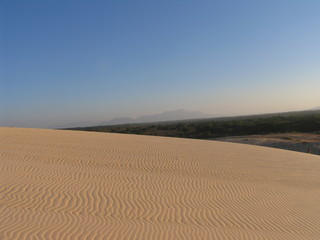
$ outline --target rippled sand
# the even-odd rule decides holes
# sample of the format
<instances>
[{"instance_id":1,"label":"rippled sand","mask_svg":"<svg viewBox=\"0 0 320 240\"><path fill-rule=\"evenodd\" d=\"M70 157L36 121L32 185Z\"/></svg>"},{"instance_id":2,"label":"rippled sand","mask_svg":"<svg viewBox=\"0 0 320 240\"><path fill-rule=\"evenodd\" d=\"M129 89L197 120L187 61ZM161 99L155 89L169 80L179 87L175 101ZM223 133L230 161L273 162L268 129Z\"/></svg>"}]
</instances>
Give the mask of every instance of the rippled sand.
<instances>
[{"instance_id":1,"label":"rippled sand","mask_svg":"<svg viewBox=\"0 0 320 240\"><path fill-rule=\"evenodd\" d=\"M8 240L39 239L196 239L319 239L320 233L320 157L314 155L240 144L210 141L144 136L69 131L10 128L0 128L0 239Z\"/></svg>"}]
</instances>

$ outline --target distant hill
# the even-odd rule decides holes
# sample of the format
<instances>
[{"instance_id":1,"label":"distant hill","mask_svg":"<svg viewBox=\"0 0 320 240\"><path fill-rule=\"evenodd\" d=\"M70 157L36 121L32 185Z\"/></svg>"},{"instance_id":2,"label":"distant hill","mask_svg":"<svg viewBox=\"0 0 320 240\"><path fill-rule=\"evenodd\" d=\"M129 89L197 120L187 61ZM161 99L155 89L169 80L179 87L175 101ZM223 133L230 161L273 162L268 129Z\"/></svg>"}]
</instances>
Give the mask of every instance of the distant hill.
<instances>
[{"instance_id":1,"label":"distant hill","mask_svg":"<svg viewBox=\"0 0 320 240\"><path fill-rule=\"evenodd\" d=\"M132 118L115 118L109 121L103 122L99 125L113 125L129 123L146 123L151 122L172 121L176 121L180 120L193 119L204 118L213 117L213 115L205 114L201 112L197 111L188 111L183 109L179 109L179 110L170 111L166 111L164 112L159 114L149 115L142 116L134 119Z\"/></svg>"},{"instance_id":2,"label":"distant hill","mask_svg":"<svg viewBox=\"0 0 320 240\"><path fill-rule=\"evenodd\" d=\"M82 122L66 124L58 128L72 128L77 127L96 126L100 126L117 125L121 124L142 123L156 122L169 121L175 121L182 120L197 119L214 117L216 116L207 114L197 111L188 111L183 109L179 109L179 110L170 111L166 111L162 113L151 115L146 115L136 118L124 117L118 118L114 118L108 121L100 122ZM54 127L52 128L56 128L58 127Z\"/></svg>"},{"instance_id":3,"label":"distant hill","mask_svg":"<svg viewBox=\"0 0 320 240\"><path fill-rule=\"evenodd\" d=\"M171 111L167 111L160 114L150 115L140 117L135 120L136 123L150 122L163 121L175 121L179 120L192 119L203 118L214 117L211 115L202 113L198 111L188 111L181 109L179 110Z\"/></svg>"},{"instance_id":4,"label":"distant hill","mask_svg":"<svg viewBox=\"0 0 320 240\"><path fill-rule=\"evenodd\" d=\"M134 119L132 118L127 117L123 117L121 118L114 118L111 120L99 123L99 125L110 125L125 124L134 122Z\"/></svg>"},{"instance_id":5,"label":"distant hill","mask_svg":"<svg viewBox=\"0 0 320 240\"><path fill-rule=\"evenodd\" d=\"M245 116L209 118L182 120L160 122L114 125L99 125L90 127L72 128L72 130L79 130L103 132L109 132L135 134L154 135L159 136L178 137L204 139L210 139L220 137L236 136L278 133L290 133L294 132L320 134L320 110L303 111L279 113Z\"/></svg>"},{"instance_id":6,"label":"distant hill","mask_svg":"<svg viewBox=\"0 0 320 240\"><path fill-rule=\"evenodd\" d=\"M206 114L198 111L189 111L182 109L171 111L166 111L158 114L148 115L141 116L137 118L123 117L118 118L114 118L108 121L98 122L77 122L51 127L52 128L73 128L95 126L108 126L125 124L148 123L166 122L186 120L197 120L199 119L216 121L238 119L249 118L247 117L254 118L259 118L264 116L268 117L281 115L284 116L296 116L301 115L310 114L310 112L316 112L318 115L318 111L320 111L320 106L318 107L303 111L299 111L276 113L261 114L253 115L249 115L229 117L222 117L222 116Z\"/></svg>"}]
</instances>

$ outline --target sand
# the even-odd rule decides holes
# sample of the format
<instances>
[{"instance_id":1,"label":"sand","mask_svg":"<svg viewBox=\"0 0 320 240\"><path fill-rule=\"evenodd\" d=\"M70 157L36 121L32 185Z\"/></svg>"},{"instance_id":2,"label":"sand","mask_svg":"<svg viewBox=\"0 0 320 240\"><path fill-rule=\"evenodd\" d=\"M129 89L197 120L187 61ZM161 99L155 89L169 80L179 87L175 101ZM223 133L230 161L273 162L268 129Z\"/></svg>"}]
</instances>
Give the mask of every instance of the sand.
<instances>
[{"instance_id":1,"label":"sand","mask_svg":"<svg viewBox=\"0 0 320 240\"><path fill-rule=\"evenodd\" d=\"M0 239L33 239L195 239L319 239L320 233L320 157L315 155L234 143L159 137L70 131L12 128L0 128Z\"/></svg>"}]
</instances>

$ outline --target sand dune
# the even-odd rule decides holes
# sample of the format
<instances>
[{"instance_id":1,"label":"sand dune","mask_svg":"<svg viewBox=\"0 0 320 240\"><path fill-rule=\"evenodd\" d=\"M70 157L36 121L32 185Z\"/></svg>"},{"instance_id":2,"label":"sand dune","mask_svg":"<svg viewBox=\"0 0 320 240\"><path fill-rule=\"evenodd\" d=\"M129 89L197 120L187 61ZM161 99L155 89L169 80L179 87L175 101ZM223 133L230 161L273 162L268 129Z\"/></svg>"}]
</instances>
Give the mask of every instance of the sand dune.
<instances>
[{"instance_id":1,"label":"sand dune","mask_svg":"<svg viewBox=\"0 0 320 240\"><path fill-rule=\"evenodd\" d=\"M198 140L86 132L8 128L0 128L0 239L95 239L299 239L319 239L320 233L320 156L282 150L232 143Z\"/></svg>"}]
</instances>

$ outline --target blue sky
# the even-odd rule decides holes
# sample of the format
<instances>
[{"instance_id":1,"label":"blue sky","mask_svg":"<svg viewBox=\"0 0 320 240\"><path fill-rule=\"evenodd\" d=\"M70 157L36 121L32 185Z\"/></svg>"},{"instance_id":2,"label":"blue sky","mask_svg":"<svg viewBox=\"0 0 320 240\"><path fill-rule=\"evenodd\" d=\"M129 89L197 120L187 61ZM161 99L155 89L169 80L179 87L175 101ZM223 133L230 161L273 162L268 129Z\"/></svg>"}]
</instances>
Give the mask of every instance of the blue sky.
<instances>
[{"instance_id":1,"label":"blue sky","mask_svg":"<svg viewBox=\"0 0 320 240\"><path fill-rule=\"evenodd\" d=\"M177 109L195 110L218 115L235 115L308 109L320 105L320 0L252 0L206 1L196 0L146 1L54 0L1 0L0 5L0 126L45 127L79 121L103 121L122 116L134 117Z\"/></svg>"}]
</instances>

